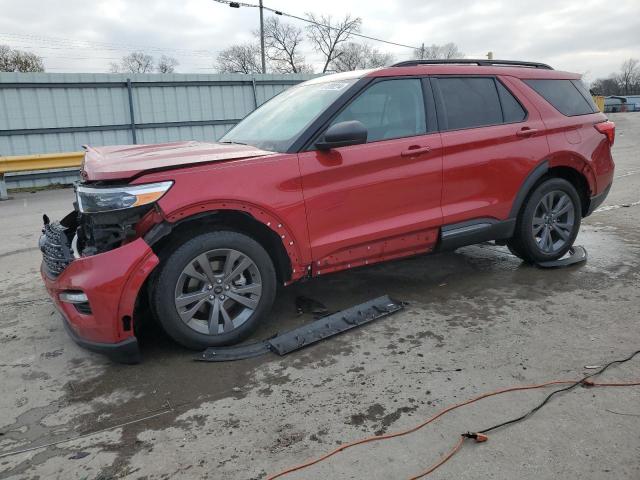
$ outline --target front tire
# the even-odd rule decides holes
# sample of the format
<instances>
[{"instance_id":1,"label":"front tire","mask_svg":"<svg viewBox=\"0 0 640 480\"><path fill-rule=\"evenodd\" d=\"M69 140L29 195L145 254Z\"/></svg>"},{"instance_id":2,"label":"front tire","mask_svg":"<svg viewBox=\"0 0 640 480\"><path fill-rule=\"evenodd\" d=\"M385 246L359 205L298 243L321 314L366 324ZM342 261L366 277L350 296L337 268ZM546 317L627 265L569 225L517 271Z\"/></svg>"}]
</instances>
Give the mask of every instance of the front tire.
<instances>
[{"instance_id":1,"label":"front tire","mask_svg":"<svg viewBox=\"0 0 640 480\"><path fill-rule=\"evenodd\" d=\"M276 294L276 276L273 263L269 255L259 243L244 234L231 231L216 231L198 235L184 243L171 253L161 267L152 297L157 317L165 332L177 342L190 349L200 349L237 343L248 336L271 309Z\"/></svg>"},{"instance_id":2,"label":"front tire","mask_svg":"<svg viewBox=\"0 0 640 480\"><path fill-rule=\"evenodd\" d=\"M551 178L538 185L529 196L517 220L515 233L513 238L509 240L508 245L511 252L525 261L533 263L557 260L565 255L573 244L580 228L581 220L581 204L579 196L574 186L563 178Z\"/></svg>"}]
</instances>

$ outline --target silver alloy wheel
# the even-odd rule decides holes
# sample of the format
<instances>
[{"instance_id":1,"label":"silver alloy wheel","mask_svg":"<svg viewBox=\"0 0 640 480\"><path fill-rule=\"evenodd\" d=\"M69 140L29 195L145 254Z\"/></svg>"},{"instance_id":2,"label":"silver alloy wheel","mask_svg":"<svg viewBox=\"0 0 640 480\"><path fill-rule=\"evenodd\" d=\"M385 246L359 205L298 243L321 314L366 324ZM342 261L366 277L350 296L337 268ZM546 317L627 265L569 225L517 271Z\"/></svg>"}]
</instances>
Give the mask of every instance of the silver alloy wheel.
<instances>
[{"instance_id":1,"label":"silver alloy wheel","mask_svg":"<svg viewBox=\"0 0 640 480\"><path fill-rule=\"evenodd\" d=\"M216 335L230 332L246 322L258 306L262 292L262 285L260 273L254 261L244 253L231 249L216 249L198 255L185 266L178 279L175 290L175 305L178 313L187 326L200 333L208 335Z\"/></svg>"},{"instance_id":2,"label":"silver alloy wheel","mask_svg":"<svg viewBox=\"0 0 640 480\"><path fill-rule=\"evenodd\" d=\"M538 204L535 210L532 223L532 235L539 249L545 253L552 254L561 250L565 247L570 240L574 226L575 218L575 206L570 196L563 191L555 190L544 195Z\"/></svg>"}]
</instances>

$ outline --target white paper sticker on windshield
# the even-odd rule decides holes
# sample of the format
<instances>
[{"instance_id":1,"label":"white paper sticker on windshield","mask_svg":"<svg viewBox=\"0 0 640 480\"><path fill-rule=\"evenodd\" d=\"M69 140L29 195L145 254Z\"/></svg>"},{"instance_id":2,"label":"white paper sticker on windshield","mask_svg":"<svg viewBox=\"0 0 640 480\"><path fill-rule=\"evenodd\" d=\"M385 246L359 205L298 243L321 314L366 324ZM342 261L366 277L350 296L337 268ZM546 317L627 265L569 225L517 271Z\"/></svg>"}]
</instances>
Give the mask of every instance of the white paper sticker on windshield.
<instances>
[{"instance_id":1,"label":"white paper sticker on windshield","mask_svg":"<svg viewBox=\"0 0 640 480\"><path fill-rule=\"evenodd\" d=\"M348 83L330 82L332 83L326 83L321 85L319 89L320 90L325 90L336 91L341 90L348 86Z\"/></svg>"}]
</instances>

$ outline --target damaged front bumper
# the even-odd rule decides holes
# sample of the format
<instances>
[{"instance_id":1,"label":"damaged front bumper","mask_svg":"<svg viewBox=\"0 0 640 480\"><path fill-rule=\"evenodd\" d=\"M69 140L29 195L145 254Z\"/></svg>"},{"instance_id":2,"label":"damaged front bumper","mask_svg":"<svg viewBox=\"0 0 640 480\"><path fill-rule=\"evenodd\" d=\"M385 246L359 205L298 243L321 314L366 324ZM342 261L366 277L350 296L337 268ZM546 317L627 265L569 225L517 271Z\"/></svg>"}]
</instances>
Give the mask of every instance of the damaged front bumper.
<instances>
[{"instance_id":1,"label":"damaged front bumper","mask_svg":"<svg viewBox=\"0 0 640 480\"><path fill-rule=\"evenodd\" d=\"M66 328L72 338L80 345L90 350L105 354L117 361L125 363L136 363L141 360L134 331L134 312L139 292L149 274L158 264L159 260L147 243L140 237L114 249L88 256L80 256L74 251L69 238L74 232L66 232L65 227L58 224L45 225L39 244L43 254L41 273L47 291L63 317Z\"/></svg>"}]
</instances>

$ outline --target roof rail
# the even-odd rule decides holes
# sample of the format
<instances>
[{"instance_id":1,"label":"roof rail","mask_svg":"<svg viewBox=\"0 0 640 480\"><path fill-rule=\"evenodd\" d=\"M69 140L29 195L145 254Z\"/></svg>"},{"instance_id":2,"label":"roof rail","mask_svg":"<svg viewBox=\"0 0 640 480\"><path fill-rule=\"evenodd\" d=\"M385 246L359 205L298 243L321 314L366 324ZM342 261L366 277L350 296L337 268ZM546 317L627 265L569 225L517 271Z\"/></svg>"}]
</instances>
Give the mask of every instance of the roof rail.
<instances>
[{"instance_id":1,"label":"roof rail","mask_svg":"<svg viewBox=\"0 0 640 480\"><path fill-rule=\"evenodd\" d=\"M468 59L454 59L428 60L420 59L404 61L391 65L393 67L398 67L424 65L457 64L461 65L470 64L481 66L511 66L520 67L537 68L553 70L551 66L543 63L506 60L469 59Z\"/></svg>"}]
</instances>

